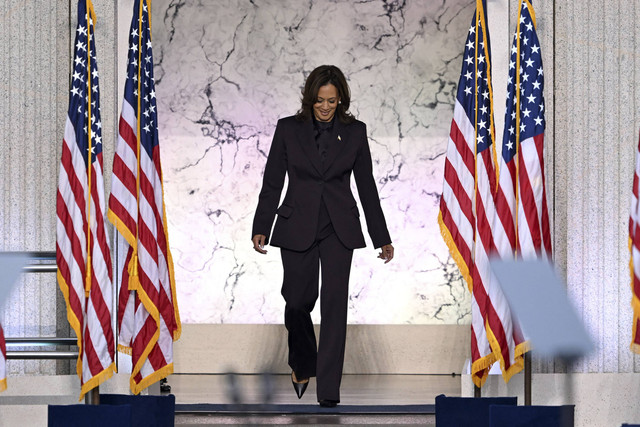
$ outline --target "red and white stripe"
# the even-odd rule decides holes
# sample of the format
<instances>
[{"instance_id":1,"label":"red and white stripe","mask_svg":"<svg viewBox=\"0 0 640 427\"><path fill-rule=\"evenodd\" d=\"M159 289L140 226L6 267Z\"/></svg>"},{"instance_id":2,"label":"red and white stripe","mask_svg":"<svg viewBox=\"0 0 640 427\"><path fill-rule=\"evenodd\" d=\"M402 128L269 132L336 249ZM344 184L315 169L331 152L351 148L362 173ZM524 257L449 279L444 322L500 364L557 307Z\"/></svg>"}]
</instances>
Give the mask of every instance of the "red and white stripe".
<instances>
[{"instance_id":1,"label":"red and white stripe","mask_svg":"<svg viewBox=\"0 0 640 427\"><path fill-rule=\"evenodd\" d=\"M544 163L544 132L533 137L520 141L518 159L519 163L518 172L518 190L519 190L517 219L518 231L518 246L517 251L523 259L534 259L540 257L545 257L551 259L552 252L550 228L545 186Z\"/></svg>"},{"instance_id":2,"label":"red and white stripe","mask_svg":"<svg viewBox=\"0 0 640 427\"><path fill-rule=\"evenodd\" d=\"M114 337L111 323L112 291L110 249L106 238L104 213L105 209L104 186L102 172L102 154L96 155L96 160L91 166L91 211L87 213L88 176L83 157L76 142L74 124L67 118L63 143L57 197L57 248L58 282L67 303L67 317L78 338L79 355L77 363L77 372L81 380L81 393L80 397L106 379L115 371L114 356ZM89 254L91 258L90 292L87 298L85 292L87 262ZM90 254L87 253L87 230L90 226Z\"/></svg>"},{"instance_id":3,"label":"red and white stripe","mask_svg":"<svg viewBox=\"0 0 640 427\"><path fill-rule=\"evenodd\" d=\"M490 226L487 215L491 218L494 209L492 190L495 186L494 172L490 153L479 154L474 160L475 142L475 130L461 105L456 101L445 163L445 175L443 193L440 203L440 211L439 222L450 249L472 293L472 342L471 347L474 382L479 385L485 381L488 369L496 359L490 343L489 335L484 323L490 313L490 319L496 320L484 283L489 282L490 273L487 254L493 245ZM478 185L476 193L475 180L475 173L478 173Z\"/></svg>"},{"instance_id":4,"label":"red and white stripe","mask_svg":"<svg viewBox=\"0 0 640 427\"><path fill-rule=\"evenodd\" d=\"M149 157L145 149L140 149L140 169L138 170L137 118L131 105L125 100L123 104L119 129L119 140L114 162L112 191L109 203L110 210L109 217L125 239L122 254L127 254L121 261L122 281L120 287L118 322L120 342L132 356L133 369L131 383L132 391L137 394L146 387L173 372L173 341L178 338L180 328L172 272L172 265L166 235L160 160L158 148L153 151L153 158ZM138 194L136 179L139 172L140 178Z\"/></svg>"},{"instance_id":5,"label":"red and white stripe","mask_svg":"<svg viewBox=\"0 0 640 427\"><path fill-rule=\"evenodd\" d=\"M0 392L4 391L7 387L6 372L6 343L2 326L0 324Z\"/></svg>"},{"instance_id":6,"label":"red and white stripe","mask_svg":"<svg viewBox=\"0 0 640 427\"><path fill-rule=\"evenodd\" d=\"M632 190L630 214L629 227L630 263L632 298L631 304L633 309L632 338L630 348L635 352L640 354L640 213L639 192L640 170L640 139L636 156Z\"/></svg>"}]
</instances>

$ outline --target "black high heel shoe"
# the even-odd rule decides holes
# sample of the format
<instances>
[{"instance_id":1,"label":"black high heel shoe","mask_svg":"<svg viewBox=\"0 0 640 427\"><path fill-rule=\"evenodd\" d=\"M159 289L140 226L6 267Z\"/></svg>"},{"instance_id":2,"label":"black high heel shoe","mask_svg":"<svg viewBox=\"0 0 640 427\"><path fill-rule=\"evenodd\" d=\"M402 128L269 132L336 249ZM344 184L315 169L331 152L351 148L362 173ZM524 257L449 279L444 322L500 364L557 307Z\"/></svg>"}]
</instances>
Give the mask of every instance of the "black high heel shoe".
<instances>
[{"instance_id":1,"label":"black high heel shoe","mask_svg":"<svg viewBox=\"0 0 640 427\"><path fill-rule=\"evenodd\" d=\"M296 378L295 378L295 374L292 370L291 379L292 383L297 396L300 399L303 395L306 390L309 383L309 382L308 378L305 382L298 382L293 378L298 379Z\"/></svg>"}]
</instances>

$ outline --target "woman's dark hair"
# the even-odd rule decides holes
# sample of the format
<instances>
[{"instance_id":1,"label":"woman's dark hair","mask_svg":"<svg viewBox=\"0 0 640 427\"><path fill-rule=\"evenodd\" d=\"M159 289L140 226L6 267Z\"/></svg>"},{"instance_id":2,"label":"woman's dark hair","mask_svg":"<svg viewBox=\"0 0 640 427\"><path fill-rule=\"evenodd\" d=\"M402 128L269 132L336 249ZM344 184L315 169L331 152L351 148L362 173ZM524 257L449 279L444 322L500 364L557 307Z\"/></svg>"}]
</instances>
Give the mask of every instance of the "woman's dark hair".
<instances>
[{"instance_id":1,"label":"woman's dark hair","mask_svg":"<svg viewBox=\"0 0 640 427\"><path fill-rule=\"evenodd\" d=\"M343 123L352 123L355 119L353 115L348 112L350 104L350 90L345 77L341 70L337 67L332 65L323 65L314 69L307 78L302 92L301 107L295 116L299 120L306 120L311 118L313 114L313 107L317 100L319 89L323 86L330 84L336 87L340 101L335 112L339 120Z\"/></svg>"}]
</instances>

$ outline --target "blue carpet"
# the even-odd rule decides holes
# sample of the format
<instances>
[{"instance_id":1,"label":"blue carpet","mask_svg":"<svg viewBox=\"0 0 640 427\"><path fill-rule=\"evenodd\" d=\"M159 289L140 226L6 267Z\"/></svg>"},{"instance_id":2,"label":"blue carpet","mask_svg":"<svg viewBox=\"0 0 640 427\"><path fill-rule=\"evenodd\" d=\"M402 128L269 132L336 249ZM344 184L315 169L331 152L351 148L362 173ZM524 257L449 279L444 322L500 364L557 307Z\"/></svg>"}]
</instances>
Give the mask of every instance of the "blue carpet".
<instances>
[{"instance_id":1,"label":"blue carpet","mask_svg":"<svg viewBox=\"0 0 640 427\"><path fill-rule=\"evenodd\" d=\"M333 408L323 408L318 405L296 404L176 404L175 407L176 414L195 413L214 413L237 414L324 414L328 413L347 414L435 414L435 405L339 405Z\"/></svg>"}]
</instances>

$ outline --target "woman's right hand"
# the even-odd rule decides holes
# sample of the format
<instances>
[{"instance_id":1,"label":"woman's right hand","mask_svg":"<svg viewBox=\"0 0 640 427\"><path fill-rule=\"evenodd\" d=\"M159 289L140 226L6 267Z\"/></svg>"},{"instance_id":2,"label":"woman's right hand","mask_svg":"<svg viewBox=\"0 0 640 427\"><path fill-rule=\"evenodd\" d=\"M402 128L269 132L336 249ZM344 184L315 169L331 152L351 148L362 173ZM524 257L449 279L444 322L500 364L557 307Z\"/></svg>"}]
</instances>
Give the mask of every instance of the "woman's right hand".
<instances>
[{"instance_id":1,"label":"woman's right hand","mask_svg":"<svg viewBox=\"0 0 640 427\"><path fill-rule=\"evenodd\" d=\"M252 241L254 250L262 254L266 254L267 252L264 248L265 243L266 239L266 236L261 234L256 234L258 235L253 236Z\"/></svg>"}]
</instances>

